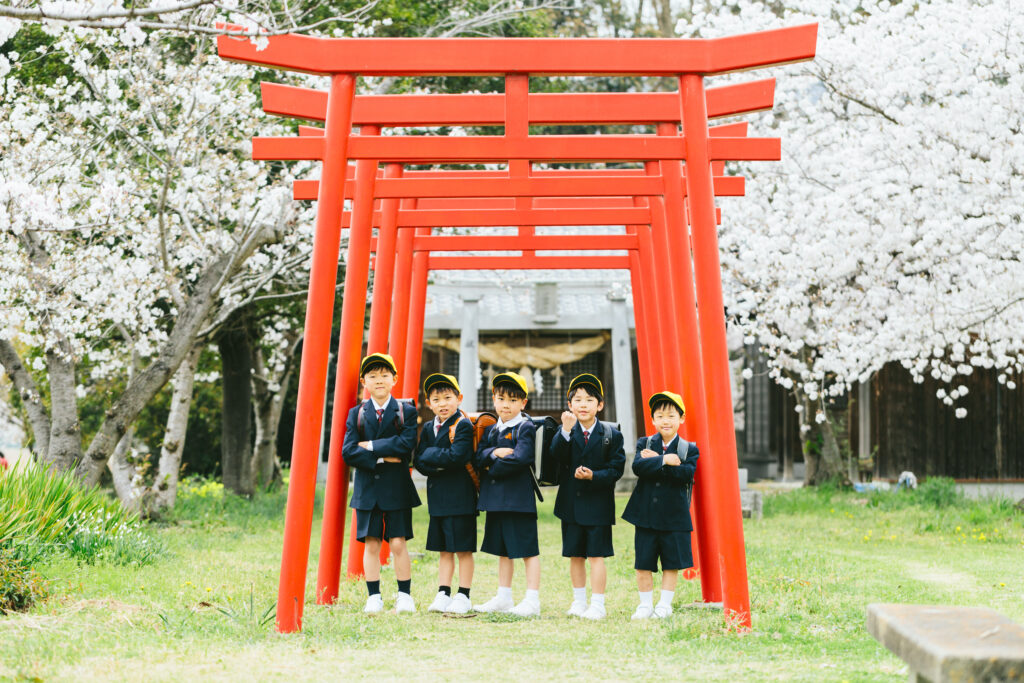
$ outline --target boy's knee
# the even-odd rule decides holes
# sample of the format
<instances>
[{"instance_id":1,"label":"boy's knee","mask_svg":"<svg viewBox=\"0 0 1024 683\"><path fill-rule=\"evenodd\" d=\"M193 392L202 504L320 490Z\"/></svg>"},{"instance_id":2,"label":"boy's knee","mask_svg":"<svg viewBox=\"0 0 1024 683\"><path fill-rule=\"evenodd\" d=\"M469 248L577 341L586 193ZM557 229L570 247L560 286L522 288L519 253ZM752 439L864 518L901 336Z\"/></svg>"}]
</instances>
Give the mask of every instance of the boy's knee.
<instances>
[{"instance_id":1,"label":"boy's knee","mask_svg":"<svg viewBox=\"0 0 1024 683\"><path fill-rule=\"evenodd\" d=\"M393 538L389 539L389 543L393 553L404 553L406 549L406 539L403 537L399 538Z\"/></svg>"},{"instance_id":2,"label":"boy's knee","mask_svg":"<svg viewBox=\"0 0 1024 683\"><path fill-rule=\"evenodd\" d=\"M364 545L366 549L374 549L379 550L381 543L381 539L372 537L365 537L364 541Z\"/></svg>"}]
</instances>

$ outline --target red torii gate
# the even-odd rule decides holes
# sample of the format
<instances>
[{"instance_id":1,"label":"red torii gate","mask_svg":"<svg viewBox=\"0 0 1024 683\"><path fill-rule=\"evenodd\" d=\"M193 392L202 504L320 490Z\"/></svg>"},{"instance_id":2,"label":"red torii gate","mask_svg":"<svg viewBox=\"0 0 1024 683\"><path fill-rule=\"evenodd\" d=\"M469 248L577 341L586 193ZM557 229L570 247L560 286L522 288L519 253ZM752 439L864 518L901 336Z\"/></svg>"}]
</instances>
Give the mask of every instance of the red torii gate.
<instances>
[{"instance_id":1,"label":"red torii gate","mask_svg":"<svg viewBox=\"0 0 1024 683\"><path fill-rule=\"evenodd\" d=\"M404 191L394 186L403 183L401 165L388 164L383 183L391 182L391 188L379 192L380 172L376 177L375 196L398 192L400 196L459 197L466 194L475 197L508 193L509 173L490 171L411 171L418 179ZM514 218L528 222L522 209L511 215L486 208L503 208L499 202L508 200L476 200L472 208L485 210L481 213L456 209L469 209L465 199L448 200L442 203L435 199L435 211L405 212L409 220L397 219L398 204L389 203L390 212L375 211L373 225L388 225L381 239L388 251L393 248L395 229L399 226L447 226L502 225ZM592 118L623 123L652 123L652 119L671 119L658 124L663 134L675 136L679 114L666 107L666 95L675 101L674 93L645 93L641 96L652 109L635 109L633 113L622 111L623 100L632 94L601 94L583 96L603 114L585 113L577 108L568 116L562 108L545 111L541 105L539 117L554 123L581 122L582 117ZM397 112L417 112L415 122L424 125L448 124L446 117L458 115L463 122L496 123L492 95L385 96ZM650 170L617 169L600 171L575 169L570 171L535 171L534 175L553 175L561 178L553 188L538 179L530 190L519 189L519 196L534 192L548 195L587 191L595 195L626 190L640 179L627 176L648 174ZM711 90L711 114L717 117L771 107L775 81L769 79L748 84L733 85ZM319 92L308 89L264 83L262 89L266 106L280 114L315 119L323 119L323 100L315 97ZM615 257L568 258L546 257L492 258L474 262L479 266L523 268L625 268L627 260ZM390 264L385 260L385 269L375 277L369 345L372 352L385 350L380 342L383 322L389 315L391 276ZM334 541L326 541L322 552L318 582L318 602L332 602L337 594L337 563L332 559ZM605 212L584 211L574 214L563 206L559 212L549 211L545 217L546 222L569 225L588 222L620 222ZM717 563L705 561L706 570L701 575L703 600L710 602L722 601L721 580ZM362 544L355 540L354 527L350 536L348 575L352 578L362 575ZM667 380L658 363L650 367L657 369L656 380L647 378L645 362L641 372L646 394L655 386L678 386L682 379ZM744 179L735 177L716 177L716 194L742 194ZM375 105L380 96L355 98L355 108L366 115L387 116ZM295 198L315 199L318 188L318 181L300 181L295 182ZM739 123L710 129L712 136L746 135L746 123ZM614 206L625 200L631 204L635 197L604 198L586 197L584 206L593 210L595 204ZM465 259L434 259L428 269L468 267ZM713 536L708 535L708 524L698 521L697 534L703 541L703 548L714 550L717 545ZM691 331L686 340L688 347L695 350L698 343L695 332L696 324L684 315L680 319L684 330ZM332 422L332 429L344 430L345 403L339 397ZM634 189L656 195L664 190L663 179L648 177L646 185ZM560 95L541 95L540 102L551 105L573 103L575 95ZM519 248L530 246L522 243L524 239L532 240L537 248L554 248L550 241L533 237L523 238L521 226L519 237L513 238ZM378 120L375 126L391 126L411 122L407 116L391 114L389 118ZM476 237L476 248L484 248L479 242L491 242L489 248L498 249L502 238ZM672 349L680 344L667 331L655 335ZM553 198L546 197L532 202L531 215L545 213L539 207ZM388 351L402 359L401 367L408 368L411 359L402 357L403 344ZM322 136L322 129L300 126L300 135ZM684 376L700 379L700 370L684 365ZM331 458L339 457L341 437L332 440ZM418 337L410 353L416 352L414 363L418 369L421 341ZM602 177L601 186L586 186L587 181L580 178ZM706 429L694 431L692 419L688 427L694 440L706 433ZM695 507L704 508L703 486L695 498ZM694 396L702 396L702 388L696 381L691 383ZM325 538L336 538L330 523L326 521ZM352 198L355 186L347 181L345 198ZM340 513L342 521L346 510L342 509L324 516L328 521ZM714 161L713 168L720 175L725 164ZM343 226L349 225L350 214L343 215ZM695 517L702 521L705 512L702 508ZM463 248L475 248L462 238ZM468 184L459 182L463 178L473 178ZM386 545L382 550L382 561L387 555ZM641 222L650 223L650 216L646 215ZM538 95L527 95L528 100L535 100ZM530 122L537 123L531 111ZM407 376L418 377L418 370ZM366 121L357 119L357 123L366 125ZM421 323L412 327L421 331ZM426 271L422 277L425 288ZM424 205L433 200L423 199Z\"/></svg>"},{"instance_id":2,"label":"red torii gate","mask_svg":"<svg viewBox=\"0 0 1024 683\"><path fill-rule=\"evenodd\" d=\"M668 291L682 295L673 311L693 311L701 344L691 368L700 368L685 384L675 354L667 354L672 370L667 375L686 397L703 376L707 401L688 399L692 413L703 408L709 431L696 439L710 457L706 472L719 514L710 526L721 546L717 555L727 616L743 627L750 623L737 482L735 448L718 256L711 162L722 159L771 160L779 157L778 141L709 137L703 76L813 58L817 26L811 25L712 40L422 39L323 39L300 36L274 36L262 52L246 40L221 37L217 44L223 58L275 67L331 75L323 137L254 139L254 158L323 160L300 382L277 622L280 631L300 629L325 378L331 323L322 312L332 310L343 207L343 189L349 158L358 160L342 318L342 347L337 393L343 403L354 404L365 299L377 164L426 163L509 162L510 183L527 179L530 161L687 161L685 178L678 163L662 163L664 183L661 211L673 224L661 253L668 274ZM528 75L620 74L679 77L680 91L674 94L686 136L530 136ZM380 128L365 125L360 136L352 136L355 75L506 74L504 135L463 137L375 136ZM331 458L323 544L339 543L333 507L343 507L347 480L341 458ZM668 247L681 255L688 254L682 189L685 185L689 209L697 296L703 313L697 318L692 281L668 260ZM425 252L412 257L414 275L427 269ZM408 392L412 368L410 362L403 377L403 391ZM515 205L525 209L533 199L521 195ZM407 259L412 250L397 244L399 258ZM423 327L413 316L409 323Z\"/></svg>"},{"instance_id":3,"label":"red torii gate","mask_svg":"<svg viewBox=\"0 0 1024 683\"><path fill-rule=\"evenodd\" d=\"M574 214L573 199L577 205L593 209L595 205L606 207L633 206L636 197L595 197L552 198L534 198L532 209L516 211L512 214L491 209L507 209L512 199L422 199L423 204L430 202L434 211L405 211L406 219L397 215L399 210L396 203L389 204L390 213L379 208L373 214L374 227L388 226L380 239L387 253L393 248L396 227L427 227L503 225L515 218L528 223L527 216L542 215L547 224L574 225L580 223L619 223L616 214L592 210ZM412 171L419 180L400 193L405 198L408 194L456 197L466 194L476 197L507 192L508 174L504 172L472 171ZM474 259L472 267L464 258L431 258L427 270L476 268L599 269L629 268L630 262L622 257L523 257L487 257ZM413 250L442 250L453 251L479 249L573 249L580 236L550 237L525 237L521 234L514 237L418 237L417 242L423 247ZM563 181L570 178L579 192L588 190L596 195L629 189L631 175L642 175L650 171L626 169L597 171L578 170L545 172L562 178L562 183L554 188L559 194L574 188ZM747 84L716 89L716 116L764 108L770 104L774 83L768 80L756 82L753 88ZM385 266L374 282L369 348L372 352L385 350L379 342L385 319L389 318L392 280L389 261L385 261ZM445 100L458 100L464 120L473 120L465 113L481 103L476 96L427 96L434 103L429 114L417 114L418 121L425 124L443 124L446 120L432 117L448 115L451 107L444 108ZM328 553L322 552L318 600L329 603L336 597L337 585L334 566ZM703 600L709 602L722 601L719 567L713 562L705 562L706 571L701 574ZM680 380L667 380L660 364L648 365L643 358L641 368L642 385L646 394L652 393L654 386L677 385ZM706 502L702 487L695 500L698 539L703 539L703 548L717 548L714 538L708 535L708 525L703 522ZM362 575L363 544L356 541L354 521L349 544L348 577L354 578ZM742 195L744 185L742 177L714 177L717 195ZM604 246L591 248L605 250L615 248L618 240L627 248L638 249L637 236L595 236ZM296 99L289 98L286 102L278 102L275 108L285 115L296 115L298 110L317 117L323 115L305 103L295 106ZM399 111L419 111L424 95L388 97ZM315 91L263 83L263 95L273 98L284 89L290 96L301 98ZM318 181L300 181L295 182L295 199L315 199ZM737 123L710 129L712 136L746 135L747 123ZM684 343L695 350L698 343L695 332L696 327L684 314L681 321L687 333ZM647 175L643 178L654 182L641 187L634 183L636 191L645 190L650 194L659 194L664 188L662 178ZM646 123L651 113L644 111L639 114L615 114L626 123ZM650 209L632 209L635 226L651 223ZM338 402L332 420L332 429L344 430L345 410ZM384 174L392 176L391 192L396 192L395 183L401 183L401 169L389 164ZM402 356L404 344L397 349L389 348L393 356L401 359L400 367L406 368L411 359ZM667 331L654 335L672 348L679 345ZM683 376L700 378L699 367L689 367L684 363ZM602 185L588 187L581 178L603 178ZM332 439L331 457L339 457L340 439ZM321 135L323 130L300 127L300 134ZM413 348L417 356L414 362L418 368L421 341L418 337ZM548 115L557 122L565 121L565 113L554 112ZM694 430L692 421L688 428L694 441L704 430ZM346 198L351 198L355 188L350 181L346 183ZM715 161L712 166L716 173L723 173L724 163ZM648 317L637 313L640 329L649 329L643 321ZM661 110L653 115L670 119L672 112ZM702 387L694 382L694 396L702 395ZM350 214L343 215L343 226L349 226ZM654 272L653 260L649 260L646 271ZM607 100L606 93L590 100ZM459 183L464 178L473 178L468 185ZM532 190L544 192L545 188L534 185ZM676 133L673 122L667 134ZM377 98L355 98L359 102ZM382 561L387 554L386 546L382 551ZM651 378L648 368L656 369ZM621 95L615 94L613 99L621 100ZM413 386L413 394L418 393L418 387ZM395 125L391 119L385 125ZM408 376L418 377L418 371ZM340 512L344 520L344 507Z\"/></svg>"}]
</instances>

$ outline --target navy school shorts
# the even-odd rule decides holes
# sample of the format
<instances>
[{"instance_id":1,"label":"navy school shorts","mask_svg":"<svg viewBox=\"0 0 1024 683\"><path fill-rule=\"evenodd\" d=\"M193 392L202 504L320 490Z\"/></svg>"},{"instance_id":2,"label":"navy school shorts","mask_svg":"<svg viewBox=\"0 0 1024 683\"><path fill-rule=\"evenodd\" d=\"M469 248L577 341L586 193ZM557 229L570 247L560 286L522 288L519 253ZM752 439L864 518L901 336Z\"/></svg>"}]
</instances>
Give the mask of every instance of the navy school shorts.
<instances>
[{"instance_id":1,"label":"navy school shorts","mask_svg":"<svg viewBox=\"0 0 1024 683\"><path fill-rule=\"evenodd\" d=\"M537 517L535 513L489 511L486 515L484 538L480 550L486 553L502 557L518 558L539 556L539 547L537 525Z\"/></svg>"},{"instance_id":2,"label":"navy school shorts","mask_svg":"<svg viewBox=\"0 0 1024 683\"><path fill-rule=\"evenodd\" d=\"M477 543L477 514L472 514L460 515L430 516L425 548L429 551L438 552L475 552Z\"/></svg>"},{"instance_id":3,"label":"navy school shorts","mask_svg":"<svg viewBox=\"0 0 1024 683\"><path fill-rule=\"evenodd\" d=\"M561 524L562 532L562 557L610 557L614 555L611 525L581 525L563 520Z\"/></svg>"},{"instance_id":4,"label":"navy school shorts","mask_svg":"<svg viewBox=\"0 0 1024 683\"><path fill-rule=\"evenodd\" d=\"M690 535L689 531L665 531L646 528L637 526L635 530L635 569L656 572L658 571L658 562L660 558L662 570L680 570L692 567L693 563Z\"/></svg>"},{"instance_id":5,"label":"navy school shorts","mask_svg":"<svg viewBox=\"0 0 1024 683\"><path fill-rule=\"evenodd\" d=\"M376 508L372 510L355 510L357 523L357 541L364 542L367 537L389 540L393 538L404 538L408 540L413 538L412 509L408 508L396 510L383 511Z\"/></svg>"}]
</instances>

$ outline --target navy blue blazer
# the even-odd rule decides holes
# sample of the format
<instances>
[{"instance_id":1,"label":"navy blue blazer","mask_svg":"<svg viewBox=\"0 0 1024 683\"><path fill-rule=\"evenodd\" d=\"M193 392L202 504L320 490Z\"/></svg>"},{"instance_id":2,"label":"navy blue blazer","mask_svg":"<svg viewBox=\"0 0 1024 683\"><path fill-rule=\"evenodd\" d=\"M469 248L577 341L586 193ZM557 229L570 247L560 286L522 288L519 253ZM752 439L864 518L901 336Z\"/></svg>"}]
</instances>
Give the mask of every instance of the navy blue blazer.
<instances>
[{"instance_id":1,"label":"navy blue blazer","mask_svg":"<svg viewBox=\"0 0 1024 683\"><path fill-rule=\"evenodd\" d=\"M665 465L663 455L647 458L640 457L641 451L647 447L647 437L638 439L632 469L639 479L621 518L636 526L665 531L692 531L693 527L686 499L687 485L693 481L699 451L695 444L690 443L686 456L678 466ZM660 435L656 434L651 439L650 449L661 454L663 445Z\"/></svg>"},{"instance_id":2,"label":"navy blue blazer","mask_svg":"<svg viewBox=\"0 0 1024 683\"><path fill-rule=\"evenodd\" d=\"M484 511L505 511L531 513L536 514L536 501L534 496L532 467L535 460L535 425L524 415L524 421L499 433L496 425L487 428L478 446L474 463L480 473L481 484L477 509ZM504 458L497 458L491 454L497 447L509 447L514 449L514 453Z\"/></svg>"},{"instance_id":3,"label":"navy blue blazer","mask_svg":"<svg viewBox=\"0 0 1024 683\"><path fill-rule=\"evenodd\" d=\"M554 515L564 521L589 526L615 524L614 488L624 471L625 459L623 437L620 432L597 420L586 443L583 438L582 428L578 422L571 431L568 442L562 435L560 427L552 438L550 452L558 464L558 491L554 508ZM578 466L585 466L593 471L593 480L575 479L574 472ZM604 438L611 440L608 456L604 456Z\"/></svg>"},{"instance_id":4,"label":"navy blue blazer","mask_svg":"<svg viewBox=\"0 0 1024 683\"><path fill-rule=\"evenodd\" d=\"M386 406L379 425L372 401L367 400L351 409L347 418L342 453L345 463L355 471L350 507L361 510L397 510L419 506L421 502L410 474L409 468L416 439L417 411L409 403L400 403L393 396ZM399 433L396 427L399 404L404 411L404 422ZM363 419L364 435L359 435L357 417L360 410L364 411ZM396 457L402 459L400 463L376 462L382 457ZM357 444L362 441L373 441L373 451L365 449Z\"/></svg>"},{"instance_id":5,"label":"navy blue blazer","mask_svg":"<svg viewBox=\"0 0 1024 683\"><path fill-rule=\"evenodd\" d=\"M427 476L427 497L430 516L467 515L476 513L477 493L466 466L474 457L473 443L474 429L472 423L460 414L455 414L443 423L435 438L432 420L423 426L413 462L417 470ZM450 440L450 426L456 425L453 444Z\"/></svg>"}]
</instances>

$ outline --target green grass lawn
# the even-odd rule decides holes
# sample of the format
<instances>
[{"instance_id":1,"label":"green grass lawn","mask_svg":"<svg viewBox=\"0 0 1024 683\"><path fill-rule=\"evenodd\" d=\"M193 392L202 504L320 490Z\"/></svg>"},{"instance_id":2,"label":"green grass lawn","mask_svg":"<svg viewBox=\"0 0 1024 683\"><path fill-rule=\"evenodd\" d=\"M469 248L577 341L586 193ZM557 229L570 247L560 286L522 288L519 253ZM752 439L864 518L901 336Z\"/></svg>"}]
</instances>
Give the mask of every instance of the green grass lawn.
<instances>
[{"instance_id":1,"label":"green grass lawn","mask_svg":"<svg viewBox=\"0 0 1024 683\"><path fill-rule=\"evenodd\" d=\"M153 529L167 552L151 566L80 565L68 559L53 560L39 569L51 582L51 598L28 614L0 616L0 677L16 680L176 680L200 679L307 680L353 677L437 679L453 677L494 680L561 679L893 681L906 677L902 662L879 646L865 631L865 606L872 601L984 605L1024 622L1024 515L1007 504L903 505L894 493L872 499L851 493L801 491L769 497L763 520L745 522L754 630L743 635L725 631L720 611L685 607L700 597L699 582L681 581L672 619L637 623L628 620L637 602L632 563L632 526L621 522L614 527L617 556L609 560L608 619L589 623L563 616L571 598L567 561L560 557L559 525L550 512L554 489L540 513L542 618L523 622L496 615L455 620L424 612L437 589L436 554L423 553L427 508L417 508L413 587L420 613L401 617L386 613L369 619L360 613L366 594L363 583L343 582L338 603L330 608L313 605L320 516L315 519L303 633L281 636L260 619L276 598L284 495L271 493L253 501L194 496L184 501L174 522ZM489 599L496 587L496 561L482 553L478 556L473 602ZM393 572L386 569L381 584L388 609L396 592ZM513 586L517 601L525 589L521 562Z\"/></svg>"}]
</instances>

